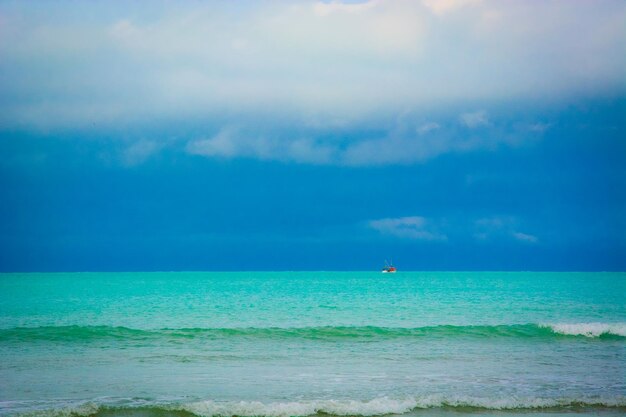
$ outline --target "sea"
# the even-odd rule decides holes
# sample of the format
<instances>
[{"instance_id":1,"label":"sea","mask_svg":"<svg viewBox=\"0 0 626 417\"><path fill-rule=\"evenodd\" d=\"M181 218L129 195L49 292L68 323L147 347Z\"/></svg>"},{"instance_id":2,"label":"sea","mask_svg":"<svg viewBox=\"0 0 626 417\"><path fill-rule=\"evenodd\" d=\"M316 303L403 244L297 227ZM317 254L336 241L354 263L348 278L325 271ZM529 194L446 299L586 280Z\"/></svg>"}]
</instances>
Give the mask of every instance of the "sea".
<instances>
[{"instance_id":1,"label":"sea","mask_svg":"<svg viewBox=\"0 0 626 417\"><path fill-rule=\"evenodd\" d=\"M0 416L69 417L358 416L544 416L579 415L614 416L626 414L626 273L460 272L405 272L386 274L376 272L258 272L0 273Z\"/></svg>"}]
</instances>

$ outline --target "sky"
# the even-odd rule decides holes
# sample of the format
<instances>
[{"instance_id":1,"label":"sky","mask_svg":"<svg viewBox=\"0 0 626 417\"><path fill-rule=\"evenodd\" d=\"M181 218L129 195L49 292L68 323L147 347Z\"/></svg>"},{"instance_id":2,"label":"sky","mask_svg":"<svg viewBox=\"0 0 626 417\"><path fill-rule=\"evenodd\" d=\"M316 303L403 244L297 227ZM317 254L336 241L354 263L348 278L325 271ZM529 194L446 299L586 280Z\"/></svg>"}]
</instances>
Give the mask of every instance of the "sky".
<instances>
[{"instance_id":1,"label":"sky","mask_svg":"<svg viewBox=\"0 0 626 417\"><path fill-rule=\"evenodd\" d=\"M0 271L341 270L377 270L390 259L402 270L626 270L626 3L621 0L561 0L539 1L489 0L251 1L0 1Z\"/></svg>"}]
</instances>

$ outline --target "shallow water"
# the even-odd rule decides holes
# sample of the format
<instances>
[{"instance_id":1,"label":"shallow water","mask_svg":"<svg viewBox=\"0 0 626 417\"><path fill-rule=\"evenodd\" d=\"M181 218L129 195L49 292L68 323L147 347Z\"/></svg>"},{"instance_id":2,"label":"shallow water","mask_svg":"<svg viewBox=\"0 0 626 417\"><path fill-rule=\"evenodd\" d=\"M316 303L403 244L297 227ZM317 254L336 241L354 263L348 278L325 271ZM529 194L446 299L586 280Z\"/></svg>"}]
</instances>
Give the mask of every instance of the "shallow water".
<instances>
[{"instance_id":1,"label":"shallow water","mask_svg":"<svg viewBox=\"0 0 626 417\"><path fill-rule=\"evenodd\" d=\"M250 416L411 414L417 415L570 414L617 415L626 412L626 273L482 273L400 272L396 274L353 272L250 272L242 273L132 273L0 274L0 414L132 416Z\"/></svg>"}]
</instances>

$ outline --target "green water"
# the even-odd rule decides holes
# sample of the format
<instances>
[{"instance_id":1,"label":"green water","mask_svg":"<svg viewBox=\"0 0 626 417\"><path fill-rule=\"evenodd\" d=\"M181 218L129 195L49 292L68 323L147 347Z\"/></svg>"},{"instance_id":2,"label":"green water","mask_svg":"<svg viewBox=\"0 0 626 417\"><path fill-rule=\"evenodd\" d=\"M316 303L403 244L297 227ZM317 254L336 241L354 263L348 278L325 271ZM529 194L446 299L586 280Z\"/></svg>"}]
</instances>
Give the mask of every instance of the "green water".
<instances>
[{"instance_id":1,"label":"green water","mask_svg":"<svg viewBox=\"0 0 626 417\"><path fill-rule=\"evenodd\" d=\"M396 274L353 272L300 272L182 273L0 274L0 415L84 416L95 415L174 416L244 416L428 414L589 414L618 415L626 412L626 273L482 273L400 272Z\"/></svg>"}]
</instances>

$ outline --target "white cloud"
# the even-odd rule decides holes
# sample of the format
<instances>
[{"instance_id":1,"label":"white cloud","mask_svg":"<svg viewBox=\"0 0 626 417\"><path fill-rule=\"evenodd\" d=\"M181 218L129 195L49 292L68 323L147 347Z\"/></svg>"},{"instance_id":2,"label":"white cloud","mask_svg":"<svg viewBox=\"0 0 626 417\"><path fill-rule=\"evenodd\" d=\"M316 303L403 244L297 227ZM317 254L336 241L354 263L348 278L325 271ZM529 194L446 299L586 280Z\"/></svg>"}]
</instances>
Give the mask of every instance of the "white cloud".
<instances>
[{"instance_id":1,"label":"white cloud","mask_svg":"<svg viewBox=\"0 0 626 417\"><path fill-rule=\"evenodd\" d=\"M422 3L434 13L438 15L442 15L462 8L466 6L476 5L482 3L482 0L423 0Z\"/></svg>"},{"instance_id":2,"label":"white cloud","mask_svg":"<svg viewBox=\"0 0 626 417\"><path fill-rule=\"evenodd\" d=\"M433 131L440 129L441 127L438 123L432 122L428 122L419 126L416 130L418 134L422 135L427 133Z\"/></svg>"},{"instance_id":3,"label":"white cloud","mask_svg":"<svg viewBox=\"0 0 626 417\"><path fill-rule=\"evenodd\" d=\"M482 218L474 221L474 237L476 240L483 241L493 239L512 239L517 241L534 244L538 242L539 238L536 236L528 233L520 232L518 229L520 222L516 217L510 216L494 216L492 217Z\"/></svg>"},{"instance_id":4,"label":"white cloud","mask_svg":"<svg viewBox=\"0 0 626 417\"><path fill-rule=\"evenodd\" d=\"M543 133L549 129L552 125L553 124L547 123L543 123L537 122L539 123L533 123L528 126L528 130L533 131L531 132Z\"/></svg>"},{"instance_id":5,"label":"white cloud","mask_svg":"<svg viewBox=\"0 0 626 417\"><path fill-rule=\"evenodd\" d=\"M232 158L249 158L313 164L327 164L349 166L376 166L394 164L406 164L423 163L444 154L473 152L483 150L493 150L501 146L518 146L529 138L517 131L515 126L505 129L483 131L480 136L459 132L453 125L443 126L433 122L423 123L420 116L406 111L397 120L394 127L384 136L368 138L317 138L313 135L292 134L290 130L284 131L259 126L249 127L243 125L237 128L226 126L210 137L190 140L185 149L189 153L207 157ZM479 111L479 118L486 118Z\"/></svg>"},{"instance_id":6,"label":"white cloud","mask_svg":"<svg viewBox=\"0 0 626 417\"><path fill-rule=\"evenodd\" d=\"M486 111L482 110L479 111L464 113L459 116L459 120L467 127L471 129L481 127L488 126L490 123Z\"/></svg>"},{"instance_id":7,"label":"white cloud","mask_svg":"<svg viewBox=\"0 0 626 417\"><path fill-rule=\"evenodd\" d=\"M534 243L538 242L538 238L536 236L524 233L518 232L513 232L513 237L518 240L530 243Z\"/></svg>"},{"instance_id":8,"label":"white cloud","mask_svg":"<svg viewBox=\"0 0 626 417\"><path fill-rule=\"evenodd\" d=\"M131 39L136 38L141 35L139 30L130 20L123 19L114 23L110 28L109 32L112 37L121 41L125 41Z\"/></svg>"},{"instance_id":9,"label":"white cloud","mask_svg":"<svg viewBox=\"0 0 626 417\"><path fill-rule=\"evenodd\" d=\"M334 162L337 149L332 146L319 143L313 140L304 138L300 138L289 142L286 151L286 159L297 162L315 164L326 164Z\"/></svg>"},{"instance_id":10,"label":"white cloud","mask_svg":"<svg viewBox=\"0 0 626 417\"><path fill-rule=\"evenodd\" d=\"M247 145L244 141L235 139L235 131L230 128L224 128L211 138L195 140L188 143L186 149L188 153L197 155L210 156L208 157L214 156L230 158L248 153L246 149ZM253 141L252 140L248 145L254 145L255 149L261 149L260 145Z\"/></svg>"},{"instance_id":11,"label":"white cloud","mask_svg":"<svg viewBox=\"0 0 626 417\"><path fill-rule=\"evenodd\" d=\"M371 220L367 223L368 227L384 235L405 239L433 241L463 240L470 237L479 242L492 241L512 241L527 244L537 244L540 240L537 235L519 231L522 221L514 216L494 216L474 219L455 216L442 219L427 218L420 216L407 216L409 217L386 218Z\"/></svg>"},{"instance_id":12,"label":"white cloud","mask_svg":"<svg viewBox=\"0 0 626 417\"><path fill-rule=\"evenodd\" d=\"M321 144L311 139L305 138L282 138L278 136L271 137L252 133L242 129L228 127L220 130L217 134L210 138L190 141L186 147L186 151L191 154L209 157L229 158L242 157L254 158L264 160L273 160L287 162L294 162L314 164L330 164L336 156L337 149L325 144Z\"/></svg>"},{"instance_id":13,"label":"white cloud","mask_svg":"<svg viewBox=\"0 0 626 417\"><path fill-rule=\"evenodd\" d=\"M432 128L430 135L392 131L387 137L365 140L352 143L343 149L337 161L343 165L356 166L422 163L444 154L455 153L462 153L495 148L500 144L508 144L510 138L495 133L490 136L482 137L466 136L460 135L452 130L442 130L435 132Z\"/></svg>"},{"instance_id":14,"label":"white cloud","mask_svg":"<svg viewBox=\"0 0 626 417\"><path fill-rule=\"evenodd\" d=\"M376 0L372 0L355 3L346 3L339 1L334 1L326 2L318 1L314 4L313 9L316 14L320 16L326 16L333 13L360 13L376 7L381 2Z\"/></svg>"},{"instance_id":15,"label":"white cloud","mask_svg":"<svg viewBox=\"0 0 626 417\"><path fill-rule=\"evenodd\" d=\"M0 124L12 128L70 129L96 121L101 125L140 124L155 120L215 120L226 115L266 117L298 123L313 118L321 121L346 120L355 125L410 108L437 107L452 103L492 100L552 100L567 97L625 94L626 62L623 58L623 40L626 36L626 5L623 1L577 2L565 0L548 2L445 0L418 2L406 0L360 2L356 3L282 2L256 3L216 2L163 3L143 13L142 7L126 8L115 2L86 3L77 8L73 2L62 2L41 12L42 5L35 2L7 2L0 4L0 67L1 77ZM467 124L484 125L480 119Z\"/></svg>"},{"instance_id":16,"label":"white cloud","mask_svg":"<svg viewBox=\"0 0 626 417\"><path fill-rule=\"evenodd\" d=\"M447 235L438 232L430 220L419 216L410 216L412 217L386 218L376 220L372 220L367 223L369 227L383 234L406 239L434 241L443 241L447 240Z\"/></svg>"},{"instance_id":17,"label":"white cloud","mask_svg":"<svg viewBox=\"0 0 626 417\"><path fill-rule=\"evenodd\" d=\"M122 163L127 166L132 166L139 165L158 152L163 147L158 142L149 140L141 140L132 144L123 151L121 157Z\"/></svg>"}]
</instances>

